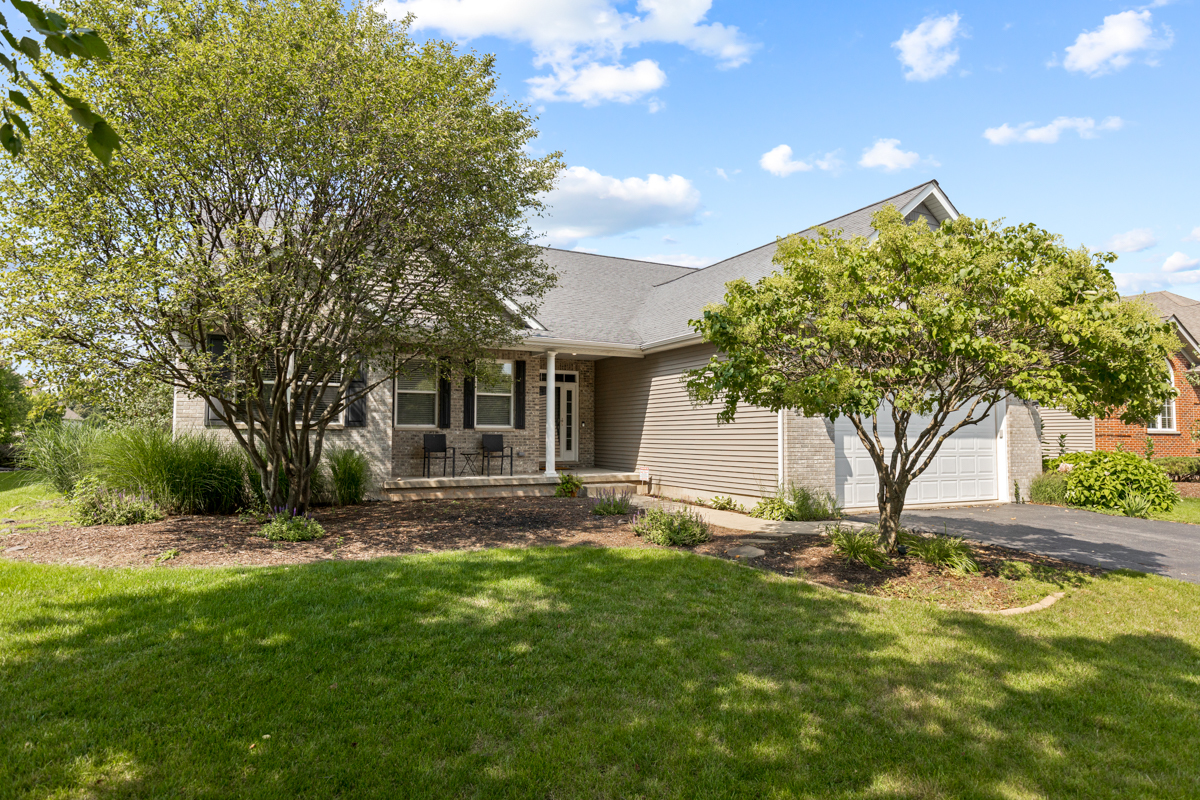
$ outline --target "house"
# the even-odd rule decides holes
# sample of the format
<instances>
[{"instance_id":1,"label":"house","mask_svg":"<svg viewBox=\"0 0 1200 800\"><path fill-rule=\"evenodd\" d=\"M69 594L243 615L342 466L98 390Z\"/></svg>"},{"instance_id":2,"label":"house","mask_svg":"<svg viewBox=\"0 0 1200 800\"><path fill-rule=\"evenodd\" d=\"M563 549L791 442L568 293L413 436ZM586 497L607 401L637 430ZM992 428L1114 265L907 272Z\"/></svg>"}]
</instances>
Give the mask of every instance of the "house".
<instances>
[{"instance_id":1,"label":"house","mask_svg":"<svg viewBox=\"0 0 1200 800\"><path fill-rule=\"evenodd\" d=\"M1060 452L1060 436L1064 453L1097 450L1115 451L1122 450L1145 455L1149 443L1154 456L1196 456L1200 451L1200 443L1191 438L1193 427L1200 419L1200 389L1189 381L1190 376L1200 376L1200 302L1164 291L1123 298L1124 300L1142 299L1154 306L1162 318L1175 324L1181 347L1170 358L1170 369L1178 396L1166 403L1158 417L1145 426L1125 424L1115 415L1103 419L1077 418L1060 409L1040 409L1043 449L1048 457Z\"/></svg>"},{"instance_id":2,"label":"house","mask_svg":"<svg viewBox=\"0 0 1200 800\"><path fill-rule=\"evenodd\" d=\"M476 383L459 374L441 380L430 367L385 383L369 397L364 412L329 435L367 454L377 478L396 491L422 472L423 434L442 431L459 451L478 450L483 432L499 432L513 449L517 475L592 468L624 474L647 470L654 489L670 496L704 498L721 493L750 503L786 481L834 493L847 508L874 508L877 488L874 467L849 423L749 407L741 408L734 423L719 426L716 406L693 407L681 378L686 371L704 365L715 351L688 326L706 304L722 300L725 283L738 277L754 281L773 272L774 241L701 270L548 248L543 256L560 278L528 325L520 347L496 352L498 376ZM1032 407L1009 399L981 424L962 429L946 442L934 464L910 489L910 503L947 504L1010 500L1015 480L1024 494L1041 465ZM936 225L958 214L935 180L822 223L851 235L871 235L870 217L887 204L895 205L910 221ZM207 425L203 401L178 395L174 423L177 429Z\"/></svg>"}]
</instances>

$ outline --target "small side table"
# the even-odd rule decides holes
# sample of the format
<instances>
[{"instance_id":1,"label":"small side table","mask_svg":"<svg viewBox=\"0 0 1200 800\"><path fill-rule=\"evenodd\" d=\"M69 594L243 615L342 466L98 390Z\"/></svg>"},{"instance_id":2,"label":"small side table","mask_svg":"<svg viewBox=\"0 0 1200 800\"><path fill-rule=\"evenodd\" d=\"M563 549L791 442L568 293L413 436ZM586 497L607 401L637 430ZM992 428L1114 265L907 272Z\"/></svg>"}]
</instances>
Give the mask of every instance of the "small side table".
<instances>
[{"instance_id":1,"label":"small side table","mask_svg":"<svg viewBox=\"0 0 1200 800\"><path fill-rule=\"evenodd\" d=\"M459 472L459 476L467 475L469 469L473 475L481 475L478 459L481 451L459 451L458 455L462 456L464 460L464 464Z\"/></svg>"}]
</instances>

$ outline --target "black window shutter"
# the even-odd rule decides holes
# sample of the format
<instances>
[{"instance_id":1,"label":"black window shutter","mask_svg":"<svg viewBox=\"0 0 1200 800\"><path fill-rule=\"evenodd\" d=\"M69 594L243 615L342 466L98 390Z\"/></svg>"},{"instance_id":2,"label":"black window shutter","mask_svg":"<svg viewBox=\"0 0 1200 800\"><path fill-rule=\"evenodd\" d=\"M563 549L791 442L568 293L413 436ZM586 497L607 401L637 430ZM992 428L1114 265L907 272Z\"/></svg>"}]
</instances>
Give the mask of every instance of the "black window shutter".
<instances>
[{"instance_id":1,"label":"black window shutter","mask_svg":"<svg viewBox=\"0 0 1200 800\"><path fill-rule=\"evenodd\" d=\"M365 395L347 405L345 416L345 427L366 427L367 421L367 397ZM364 373L360 370L348 386L348 394L353 395L362 391L367 386Z\"/></svg>"},{"instance_id":2,"label":"black window shutter","mask_svg":"<svg viewBox=\"0 0 1200 800\"><path fill-rule=\"evenodd\" d=\"M473 361L467 364L468 375L464 378L463 390L464 394L463 401L463 425L464 429L474 429L475 425L475 380L469 373L473 366Z\"/></svg>"},{"instance_id":3,"label":"black window shutter","mask_svg":"<svg viewBox=\"0 0 1200 800\"><path fill-rule=\"evenodd\" d=\"M439 360L438 375L438 428L449 429L451 425L451 385L449 377L449 364L444 360Z\"/></svg>"},{"instance_id":4,"label":"black window shutter","mask_svg":"<svg viewBox=\"0 0 1200 800\"><path fill-rule=\"evenodd\" d=\"M519 360L514 363L514 428L519 429L525 429L526 425L525 416L526 370L526 361Z\"/></svg>"}]
</instances>

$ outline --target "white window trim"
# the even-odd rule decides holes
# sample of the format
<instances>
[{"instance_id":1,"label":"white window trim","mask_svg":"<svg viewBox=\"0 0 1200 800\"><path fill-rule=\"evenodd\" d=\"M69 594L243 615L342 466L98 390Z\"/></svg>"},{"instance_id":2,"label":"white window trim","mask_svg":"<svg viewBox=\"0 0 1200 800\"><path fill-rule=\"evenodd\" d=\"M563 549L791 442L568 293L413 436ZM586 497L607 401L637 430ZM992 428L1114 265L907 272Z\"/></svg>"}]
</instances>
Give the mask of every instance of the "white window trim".
<instances>
[{"instance_id":1,"label":"white window trim","mask_svg":"<svg viewBox=\"0 0 1200 800\"><path fill-rule=\"evenodd\" d=\"M509 396L510 400L509 409L509 422L503 425L481 424L479 420L479 406L478 399L481 395L499 397L504 395L490 392L486 393L480 391L480 383L477 378L474 382L474 418L475 428L481 430L515 430L515 416L516 376L515 361L508 358L494 361L496 365L512 364L511 385Z\"/></svg>"},{"instance_id":2,"label":"white window trim","mask_svg":"<svg viewBox=\"0 0 1200 800\"><path fill-rule=\"evenodd\" d=\"M1156 434L1173 434L1178 433L1177 424L1177 417L1176 398L1179 394L1176 388L1176 396L1171 398L1163 407L1169 406L1171 411L1172 428L1153 427L1147 426L1147 433ZM1173 366L1169 360L1167 364L1171 379L1173 387L1175 383L1175 375ZM1161 422L1162 414L1160 413L1154 420L1155 427Z\"/></svg>"},{"instance_id":3,"label":"white window trim","mask_svg":"<svg viewBox=\"0 0 1200 800\"><path fill-rule=\"evenodd\" d=\"M393 378L392 404L393 410L393 428L401 430L434 431L439 430L440 414L440 382L441 378L440 367L436 362L431 362L427 359L416 359L423 363L432 363L434 370L434 381L435 389L431 391L421 390L402 390L407 394L432 394L434 398L433 412L433 422L429 424L402 424L397 421L398 407L397 398L401 391Z\"/></svg>"}]
</instances>

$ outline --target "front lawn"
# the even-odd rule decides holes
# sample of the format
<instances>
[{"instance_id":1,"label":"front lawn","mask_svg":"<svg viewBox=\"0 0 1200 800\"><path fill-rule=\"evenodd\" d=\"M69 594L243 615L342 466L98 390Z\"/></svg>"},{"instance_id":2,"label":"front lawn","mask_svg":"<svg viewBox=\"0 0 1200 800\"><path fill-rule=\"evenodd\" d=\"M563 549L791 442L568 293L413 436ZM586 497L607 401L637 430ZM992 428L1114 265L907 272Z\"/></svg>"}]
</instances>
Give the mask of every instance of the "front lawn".
<instances>
[{"instance_id":1,"label":"front lawn","mask_svg":"<svg viewBox=\"0 0 1200 800\"><path fill-rule=\"evenodd\" d=\"M1185 497L1169 512L1156 512L1152 514L1152 518L1194 524L1200 524L1200 498L1193 498Z\"/></svg>"},{"instance_id":2,"label":"front lawn","mask_svg":"<svg viewBox=\"0 0 1200 800\"><path fill-rule=\"evenodd\" d=\"M1200 730L1200 587L1141 574L1115 573L1093 580L1045 612L1009 618L940 610L927 604L849 596L715 559L670 550L575 547L495 550L269 568L113 570L0 562L0 795L23 797L982 797L1195 797Z\"/></svg>"},{"instance_id":3,"label":"front lawn","mask_svg":"<svg viewBox=\"0 0 1200 800\"><path fill-rule=\"evenodd\" d=\"M70 520L70 512L66 502L52 487L38 482L26 471L0 472L0 536L6 530L17 530L43 528L52 524L63 524Z\"/></svg>"}]
</instances>

